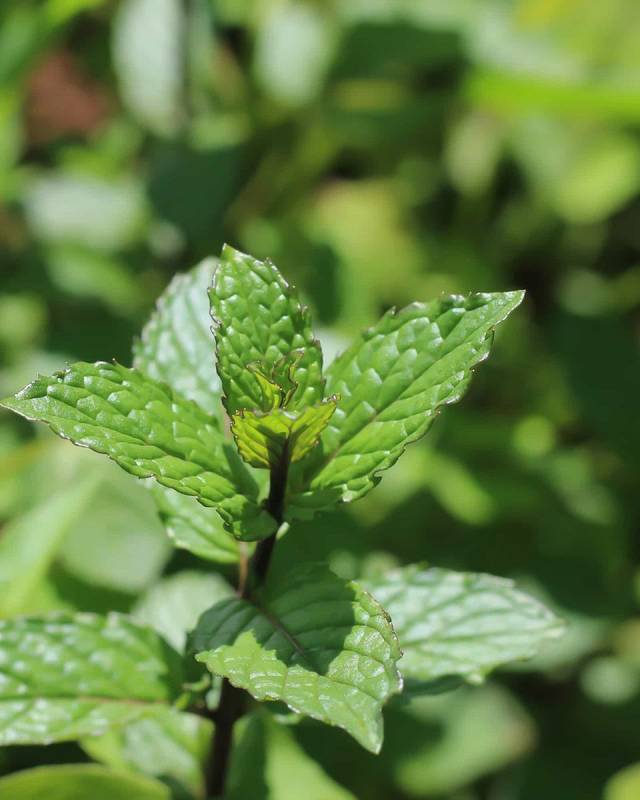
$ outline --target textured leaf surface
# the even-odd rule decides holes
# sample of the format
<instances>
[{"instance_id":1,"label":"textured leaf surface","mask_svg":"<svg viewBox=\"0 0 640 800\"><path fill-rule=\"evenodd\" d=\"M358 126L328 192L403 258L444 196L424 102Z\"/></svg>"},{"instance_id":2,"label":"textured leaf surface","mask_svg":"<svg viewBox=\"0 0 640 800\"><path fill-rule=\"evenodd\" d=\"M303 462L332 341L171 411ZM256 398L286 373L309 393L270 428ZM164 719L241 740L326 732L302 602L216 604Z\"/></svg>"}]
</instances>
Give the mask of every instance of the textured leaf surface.
<instances>
[{"instance_id":1,"label":"textured leaf surface","mask_svg":"<svg viewBox=\"0 0 640 800\"><path fill-rule=\"evenodd\" d=\"M171 794L168 788L160 782L144 777L118 772L93 764L77 764L39 767L18 772L0 779L0 800L35 800L39 798L50 800L134 800L170 800Z\"/></svg>"},{"instance_id":2,"label":"textured leaf surface","mask_svg":"<svg viewBox=\"0 0 640 800\"><path fill-rule=\"evenodd\" d=\"M14 397L4 400L2 404L29 419L44 421L58 434L78 444L107 455L126 470L138 477L154 477L160 484L197 498L203 505L215 507L227 526L240 538L261 538L273 532L275 524L257 503L257 487L225 440L216 421L196 405L165 385L118 364L80 362L50 377L39 377Z\"/></svg>"},{"instance_id":3,"label":"textured leaf surface","mask_svg":"<svg viewBox=\"0 0 640 800\"><path fill-rule=\"evenodd\" d=\"M157 634L115 614L105 618L88 614L57 616L46 618L20 618L0 622L0 745L61 741L102 734L110 727L138 718L157 709L161 711L179 695L182 681L181 658Z\"/></svg>"},{"instance_id":4,"label":"textured leaf surface","mask_svg":"<svg viewBox=\"0 0 640 800\"><path fill-rule=\"evenodd\" d=\"M404 678L431 681L446 676L458 676L471 682L480 682L492 669L510 662L532 657L547 640L557 638L563 631L564 625L557 617L538 601L515 588L512 581L484 574L461 573L440 569L422 570L415 565L389 573L379 580L366 582L365 586L387 610L393 619L403 653L399 666Z\"/></svg>"},{"instance_id":5,"label":"textured leaf surface","mask_svg":"<svg viewBox=\"0 0 640 800\"><path fill-rule=\"evenodd\" d=\"M235 685L248 690L257 700L281 700L295 711L344 729L369 750L377 752L382 744L383 727L381 711L383 703L402 686L396 667L400 652L392 625L383 608L356 584L343 582L321 564L298 568L280 584L283 588L264 591L255 604L247 600L232 598L217 604L202 616L193 635L191 646L197 658L215 674L225 676Z\"/></svg>"},{"instance_id":6,"label":"textured leaf surface","mask_svg":"<svg viewBox=\"0 0 640 800\"><path fill-rule=\"evenodd\" d=\"M196 498L177 492L155 483L152 488L158 511L168 534L175 546L187 550L204 559L220 563L233 563L238 561L239 555L238 541L225 528L222 519L215 511L200 504Z\"/></svg>"},{"instance_id":7,"label":"textured leaf surface","mask_svg":"<svg viewBox=\"0 0 640 800\"><path fill-rule=\"evenodd\" d=\"M240 455L251 465L258 468L275 468L286 458L292 463L296 463L306 456L318 442L320 435L327 425L336 408L336 398L331 398L313 406L309 406L296 413L278 408L268 413L239 412L232 417L232 430Z\"/></svg>"},{"instance_id":8,"label":"textured leaf surface","mask_svg":"<svg viewBox=\"0 0 640 800\"><path fill-rule=\"evenodd\" d=\"M173 712L137 720L123 727L111 730L103 736L86 739L81 742L83 749L94 759L115 769L130 770L153 776L174 778L198 797L202 796L203 771L202 766L209 751L213 728L211 722L199 716L173 711ZM133 794L130 800L138 800Z\"/></svg>"},{"instance_id":9,"label":"textured leaf surface","mask_svg":"<svg viewBox=\"0 0 640 800\"><path fill-rule=\"evenodd\" d=\"M322 437L322 445L306 463L303 475L298 473L291 500L296 505L309 508L325 507L341 500L349 502L367 493L379 480L377 473L392 466L409 443L417 439L427 431L440 408L461 399L469 383L473 367L487 357L491 342L491 330L522 302L523 292L447 297L428 304L414 304L396 312L392 310L333 362L327 371L327 393L340 396L337 409Z\"/></svg>"},{"instance_id":10,"label":"textured leaf surface","mask_svg":"<svg viewBox=\"0 0 640 800\"><path fill-rule=\"evenodd\" d=\"M211 310L216 325L217 367L223 386L225 407L230 415L241 409L258 409L262 407L263 398L261 386L254 372L246 368L250 364L259 363L262 370L273 367L284 357L296 350L301 350L292 376L297 386L289 407L295 408L316 403L323 398L322 355L319 343L314 339L308 309L301 305L294 288L289 286L274 265L269 262L261 262L226 245L223 249L213 288L210 292Z\"/></svg>"},{"instance_id":11,"label":"textured leaf surface","mask_svg":"<svg viewBox=\"0 0 640 800\"><path fill-rule=\"evenodd\" d=\"M152 378L166 383L186 397L198 403L207 412L220 416L222 409L220 401L221 387L215 368L215 343L212 331L207 292L212 284L217 259L207 258L187 273L177 275L160 297L155 311L144 328L141 337L134 345L134 367Z\"/></svg>"}]
</instances>

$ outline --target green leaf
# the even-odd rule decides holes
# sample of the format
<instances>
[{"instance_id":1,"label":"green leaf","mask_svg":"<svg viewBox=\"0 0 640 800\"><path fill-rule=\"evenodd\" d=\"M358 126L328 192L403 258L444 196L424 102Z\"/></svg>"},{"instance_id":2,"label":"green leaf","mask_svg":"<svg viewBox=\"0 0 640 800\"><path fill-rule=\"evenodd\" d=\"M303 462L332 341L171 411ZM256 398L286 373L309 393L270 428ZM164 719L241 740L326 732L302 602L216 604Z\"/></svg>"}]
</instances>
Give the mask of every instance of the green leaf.
<instances>
[{"instance_id":1,"label":"green leaf","mask_svg":"<svg viewBox=\"0 0 640 800\"><path fill-rule=\"evenodd\" d=\"M171 794L168 788L158 781L143 777L115 771L93 764L44 766L18 772L0 779L0 800L35 800L35 798L45 798L51 800L111 800L170 800Z\"/></svg>"},{"instance_id":2,"label":"green leaf","mask_svg":"<svg viewBox=\"0 0 640 800\"><path fill-rule=\"evenodd\" d=\"M0 745L19 744L44 744L102 734L112 726L122 724L149 714L160 713L180 695L183 677L180 656L154 632L141 627L121 615L111 614L105 618L89 614L62 615L40 618L18 618L0 622Z\"/></svg>"},{"instance_id":3,"label":"green leaf","mask_svg":"<svg viewBox=\"0 0 640 800\"><path fill-rule=\"evenodd\" d=\"M172 575L160 581L142 596L133 610L133 617L140 623L151 627L164 637L176 650L183 651L187 634L196 624L200 615L215 603L233 594L233 590L229 583L220 575L191 571L184 571Z\"/></svg>"},{"instance_id":4,"label":"green leaf","mask_svg":"<svg viewBox=\"0 0 640 800\"><path fill-rule=\"evenodd\" d=\"M223 387L225 406L230 416L241 409L260 409L264 406L262 390L256 375L247 367L253 363L259 365L261 371L272 368L295 351L302 350L291 376L297 385L289 407L295 409L316 403L323 398L322 353L318 341L314 339L308 309L301 305L294 287L290 287L273 264L256 260L225 245L210 294L211 310L214 319L217 348L217 367Z\"/></svg>"},{"instance_id":5,"label":"green leaf","mask_svg":"<svg viewBox=\"0 0 640 800\"><path fill-rule=\"evenodd\" d=\"M276 588L266 588L257 598L255 603L235 597L221 602L203 614L193 634L190 648L212 673L228 678L232 684L248 691L259 701L283 701L294 711L342 728L370 751L379 752L383 737L382 706L390 696L400 691L401 681L396 668L400 653L394 631L386 611L356 584L339 579L323 565L306 565L295 570Z\"/></svg>"},{"instance_id":6,"label":"green leaf","mask_svg":"<svg viewBox=\"0 0 640 800\"><path fill-rule=\"evenodd\" d=\"M68 572L94 588L102 587L132 594L142 591L159 577L172 552L151 496L141 483L106 459L95 458L90 452L80 448L69 448L64 446L55 448L66 465L73 465L73 471L64 475L64 482L80 482L85 478L94 478L94 493L83 507L79 507L59 552L59 561ZM56 492L53 485L50 490Z\"/></svg>"},{"instance_id":7,"label":"green leaf","mask_svg":"<svg viewBox=\"0 0 640 800\"><path fill-rule=\"evenodd\" d=\"M154 477L160 484L197 498L202 505L215 507L226 525L238 538L259 539L272 534L276 523L258 505L256 486L235 454L227 444L216 420L193 403L164 385L118 364L80 362L50 377L39 377L14 397L3 400L1 404L31 420L44 421L59 435L77 444L107 455L127 471L139 477Z\"/></svg>"},{"instance_id":8,"label":"green leaf","mask_svg":"<svg viewBox=\"0 0 640 800\"><path fill-rule=\"evenodd\" d=\"M331 364L327 372L327 393L340 396L336 411L322 437L321 446L294 479L291 501L299 510L328 507L339 501L350 502L369 492L380 479L378 473L392 466L408 445L426 433L441 407L459 400L467 389L474 367L487 357L491 343L491 331L521 303L524 292L513 292L446 297L428 304L413 304L398 312L391 310Z\"/></svg>"},{"instance_id":9,"label":"green leaf","mask_svg":"<svg viewBox=\"0 0 640 800\"><path fill-rule=\"evenodd\" d=\"M615 774L606 784L605 789L604 800L636 800L640 795L640 763L636 763L623 769Z\"/></svg>"},{"instance_id":10,"label":"green leaf","mask_svg":"<svg viewBox=\"0 0 640 800\"><path fill-rule=\"evenodd\" d=\"M410 704L387 715L388 744L382 756L388 769L392 769L396 789L401 795L414 798L451 797L489 774L502 770L523 756L533 748L536 738L535 724L514 696L501 686L489 683L481 687L463 687L453 693L414 699Z\"/></svg>"},{"instance_id":11,"label":"green leaf","mask_svg":"<svg viewBox=\"0 0 640 800\"><path fill-rule=\"evenodd\" d=\"M89 476L67 489L39 504L22 516L15 518L3 528L0 540L0 616L8 617L24 611L38 585L46 575L73 523L86 509L89 503L95 496L97 482L95 476Z\"/></svg>"},{"instance_id":12,"label":"green leaf","mask_svg":"<svg viewBox=\"0 0 640 800\"><path fill-rule=\"evenodd\" d=\"M184 72L186 63L182 57L183 37L188 33L183 4L176 0L123 0L113 21L113 64L123 102L135 118L157 136L174 136L180 128L184 113L183 102Z\"/></svg>"},{"instance_id":13,"label":"green leaf","mask_svg":"<svg viewBox=\"0 0 640 800\"><path fill-rule=\"evenodd\" d=\"M240 735L233 752L227 792L229 800L299 800L302 796L314 800L356 800L353 795L333 780L322 768L297 742L290 727L278 724L270 715L263 711L255 713L239 723Z\"/></svg>"},{"instance_id":14,"label":"green leaf","mask_svg":"<svg viewBox=\"0 0 640 800\"><path fill-rule=\"evenodd\" d=\"M415 565L396 570L381 578L364 582L365 586L387 610L393 619L403 653L400 666L403 677L421 682L429 682L445 676L456 676L473 683L481 682L490 671L502 665L534 656L544 643L561 635L565 625L540 602L515 588L512 581L484 574L462 573L439 569L422 570Z\"/></svg>"},{"instance_id":15,"label":"green leaf","mask_svg":"<svg viewBox=\"0 0 640 800\"><path fill-rule=\"evenodd\" d=\"M238 541L224 528L224 523L218 514L212 509L202 506L195 497L181 494L156 483L152 488L158 511L170 538L175 546L187 550L204 559L219 563L234 563L238 561L239 555Z\"/></svg>"},{"instance_id":16,"label":"green leaf","mask_svg":"<svg viewBox=\"0 0 640 800\"><path fill-rule=\"evenodd\" d=\"M241 411L232 416L232 432L240 454L251 466L270 469L275 468L285 460L295 463L301 460L317 445L320 435L327 425L336 408L337 398L330 398L313 406L309 406L298 412L277 408L268 413Z\"/></svg>"},{"instance_id":17,"label":"green leaf","mask_svg":"<svg viewBox=\"0 0 640 800\"><path fill-rule=\"evenodd\" d=\"M115 769L128 770L156 777L175 779L198 797L202 796L203 764L209 752L213 728L210 722L198 715L175 712L137 720L121 728L111 730L103 736L85 739L81 743L83 749L94 759Z\"/></svg>"},{"instance_id":18,"label":"green leaf","mask_svg":"<svg viewBox=\"0 0 640 800\"><path fill-rule=\"evenodd\" d=\"M220 416L222 411L220 400L221 390L220 382L215 369L215 344L212 332L207 292L213 281L217 259L207 258L190 271L176 276L158 300L157 307L142 332L141 338L134 343L134 367L154 379L166 383L189 399L193 400L209 413Z\"/></svg>"}]
</instances>

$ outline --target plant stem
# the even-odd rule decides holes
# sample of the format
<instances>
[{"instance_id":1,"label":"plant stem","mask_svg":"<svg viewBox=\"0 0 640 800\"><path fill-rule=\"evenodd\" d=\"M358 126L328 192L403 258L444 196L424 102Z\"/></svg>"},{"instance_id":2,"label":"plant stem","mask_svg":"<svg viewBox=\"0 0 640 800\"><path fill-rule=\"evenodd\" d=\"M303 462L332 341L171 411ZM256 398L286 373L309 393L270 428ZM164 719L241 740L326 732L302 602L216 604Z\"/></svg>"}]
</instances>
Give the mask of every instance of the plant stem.
<instances>
[{"instance_id":1,"label":"plant stem","mask_svg":"<svg viewBox=\"0 0 640 800\"><path fill-rule=\"evenodd\" d=\"M243 715L245 693L231 684L227 679L223 679L218 708L212 716L215 726L212 753L205 772L205 783L208 798L221 798L224 794L232 749L234 724ZM274 549L277 535L277 531L269 537L259 542L249 563L248 576L241 575L237 594L242 598L246 598L251 590L260 586L266 578ZM269 495L266 505L267 510L275 519L279 527L283 523L289 463L288 444L285 445L280 463L271 470Z\"/></svg>"}]
</instances>

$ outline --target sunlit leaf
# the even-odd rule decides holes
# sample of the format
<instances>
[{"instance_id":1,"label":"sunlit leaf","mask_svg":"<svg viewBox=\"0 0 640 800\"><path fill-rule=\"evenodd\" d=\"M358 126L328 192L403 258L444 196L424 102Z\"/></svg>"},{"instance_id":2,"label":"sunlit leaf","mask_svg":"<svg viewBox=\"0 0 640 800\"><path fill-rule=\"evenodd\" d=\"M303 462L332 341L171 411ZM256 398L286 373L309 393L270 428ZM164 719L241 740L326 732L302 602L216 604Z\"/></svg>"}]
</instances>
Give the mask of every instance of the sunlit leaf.
<instances>
[{"instance_id":1,"label":"sunlit leaf","mask_svg":"<svg viewBox=\"0 0 640 800\"><path fill-rule=\"evenodd\" d=\"M263 400L262 390L254 372L247 367L254 362L262 368L270 368L295 351L301 350L292 376L297 388L290 404L292 409L315 403L323 397L322 358L320 346L313 336L308 309L301 305L296 292L284 279L272 263L259 261L226 245L223 250L210 296L212 314L216 323L217 367L222 383L227 411L232 414L241 409L261 409Z\"/></svg>"},{"instance_id":2,"label":"sunlit leaf","mask_svg":"<svg viewBox=\"0 0 640 800\"><path fill-rule=\"evenodd\" d=\"M367 749L377 753L382 744L383 728L381 710L386 700L402 688L396 665L400 653L394 631L384 610L356 584L345 582L320 565L298 567L278 587L268 588L257 598L257 604L236 597L219 603L201 616L189 647L211 672L228 678L233 685L246 689L258 700L284 701L294 711L343 728Z\"/></svg>"},{"instance_id":3,"label":"sunlit leaf","mask_svg":"<svg viewBox=\"0 0 640 800\"><path fill-rule=\"evenodd\" d=\"M538 601L515 588L512 581L484 574L462 573L439 569L422 570L417 565L394 571L379 579L365 582L365 586L387 610L393 620L403 653L399 666L403 677L423 682L430 682L445 676L458 676L470 682L480 682L492 670L507 663L533 657L544 644L562 634L565 624Z\"/></svg>"},{"instance_id":4,"label":"sunlit leaf","mask_svg":"<svg viewBox=\"0 0 640 800\"><path fill-rule=\"evenodd\" d=\"M160 484L197 498L203 505L215 507L229 529L240 538L258 539L273 532L274 524L257 503L257 488L234 454L230 451L216 420L194 404L166 386L118 364L80 362L53 376L38 378L14 397L5 399L3 405L29 419L47 422L55 433L78 444L107 455L127 471L139 477L154 477Z\"/></svg>"},{"instance_id":5,"label":"sunlit leaf","mask_svg":"<svg viewBox=\"0 0 640 800\"><path fill-rule=\"evenodd\" d=\"M188 272L176 276L158 300L157 307L142 332L141 338L134 343L134 367L152 378L165 382L210 413L220 416L222 409L220 401L221 387L215 368L215 343L212 331L207 292L212 283L217 261L209 257Z\"/></svg>"},{"instance_id":6,"label":"sunlit leaf","mask_svg":"<svg viewBox=\"0 0 640 800\"><path fill-rule=\"evenodd\" d=\"M40 797L45 797L54 800L114 800L170 800L171 794L168 788L162 783L145 777L114 771L98 765L90 764L66 765L44 766L17 772L0 779L0 800L33 800Z\"/></svg>"},{"instance_id":7,"label":"sunlit leaf","mask_svg":"<svg viewBox=\"0 0 640 800\"><path fill-rule=\"evenodd\" d=\"M427 304L414 304L399 311L391 310L332 363L327 372L327 392L340 396L336 411L322 436L321 445L305 465L304 472L297 479L298 494L292 493L292 503L300 508L321 508L341 500L347 502L357 499L374 487L380 478L378 473L394 464L407 446L425 433L442 407L460 399L468 387L474 367L487 357L491 344L491 333L523 300L523 291L448 297Z\"/></svg>"},{"instance_id":8,"label":"sunlit leaf","mask_svg":"<svg viewBox=\"0 0 640 800\"><path fill-rule=\"evenodd\" d=\"M296 463L306 456L318 442L322 432L326 427L336 407L336 398L331 398L313 406L308 406L299 412L276 409L268 413L256 413L242 410L232 416L232 431L241 456L251 465L258 468L275 468L285 460Z\"/></svg>"},{"instance_id":9,"label":"sunlit leaf","mask_svg":"<svg viewBox=\"0 0 640 800\"><path fill-rule=\"evenodd\" d=\"M58 616L39 618L24 617L0 622L0 744L44 744L102 734L111 727L150 714L159 713L180 694L183 669L177 653L152 631L141 627L118 615L104 617L87 614L73 616Z\"/></svg>"}]
</instances>

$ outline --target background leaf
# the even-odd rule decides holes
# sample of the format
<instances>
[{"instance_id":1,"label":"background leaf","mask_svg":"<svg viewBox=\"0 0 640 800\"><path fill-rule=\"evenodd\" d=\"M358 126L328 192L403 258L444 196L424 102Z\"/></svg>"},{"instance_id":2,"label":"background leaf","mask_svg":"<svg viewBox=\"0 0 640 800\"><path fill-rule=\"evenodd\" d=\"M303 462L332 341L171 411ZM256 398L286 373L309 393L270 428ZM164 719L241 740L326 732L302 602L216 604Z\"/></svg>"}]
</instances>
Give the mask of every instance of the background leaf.
<instances>
[{"instance_id":1,"label":"background leaf","mask_svg":"<svg viewBox=\"0 0 640 800\"><path fill-rule=\"evenodd\" d=\"M112 615L106 618L86 614L74 617L22 618L0 622L0 741L3 745L23 743L48 743L102 734L109 728L148 714L162 713L168 704L177 698L181 690L182 672L179 655L152 631L140 627L123 617Z\"/></svg>"},{"instance_id":2,"label":"background leaf","mask_svg":"<svg viewBox=\"0 0 640 800\"><path fill-rule=\"evenodd\" d=\"M353 800L354 796L328 776L299 745L290 729L273 721L267 713L258 713L251 716L243 723L236 750L233 757L229 779L229 800L243 800L249 796L254 800L295 800L303 795L312 800ZM246 770L247 763L260 764L261 770Z\"/></svg>"},{"instance_id":3,"label":"background leaf","mask_svg":"<svg viewBox=\"0 0 640 800\"><path fill-rule=\"evenodd\" d=\"M190 571L182 571L160 581L143 595L134 608L133 615L138 622L154 629L160 634L179 652L184 651L187 633L193 629L202 613L216 603L233 594L233 588L221 575Z\"/></svg>"},{"instance_id":4,"label":"background leaf","mask_svg":"<svg viewBox=\"0 0 640 800\"><path fill-rule=\"evenodd\" d=\"M116 770L124 770L165 779L172 778L198 796L202 793L203 773L203 763L209 752L213 727L209 721L192 714L173 712L137 720L110 731L102 736L85 739L80 744L91 757Z\"/></svg>"},{"instance_id":5,"label":"background leaf","mask_svg":"<svg viewBox=\"0 0 640 800\"><path fill-rule=\"evenodd\" d=\"M564 624L538 601L516 589L511 581L483 574L467 574L438 569L422 570L416 566L410 566L366 583L366 587L387 610L393 620L403 654L399 667L405 678L428 682L446 676L458 676L471 682L480 682L493 669L509 662L532 657L544 643L561 635Z\"/></svg>"},{"instance_id":6,"label":"background leaf","mask_svg":"<svg viewBox=\"0 0 640 800\"><path fill-rule=\"evenodd\" d=\"M128 800L134 796L137 800L170 800L170 790L158 781L106 769L97 765L79 764L41 767L20 772L0 779L0 800L32 800L36 797L45 796L51 800L83 800L90 797L94 800Z\"/></svg>"},{"instance_id":7,"label":"background leaf","mask_svg":"<svg viewBox=\"0 0 640 800\"><path fill-rule=\"evenodd\" d=\"M188 272L176 276L158 300L156 309L142 331L141 338L134 343L134 367L152 378L163 382L195 402L206 411L217 416L222 414L220 382L215 369L215 342L211 328L207 291L212 285L217 259L207 258Z\"/></svg>"}]
</instances>

